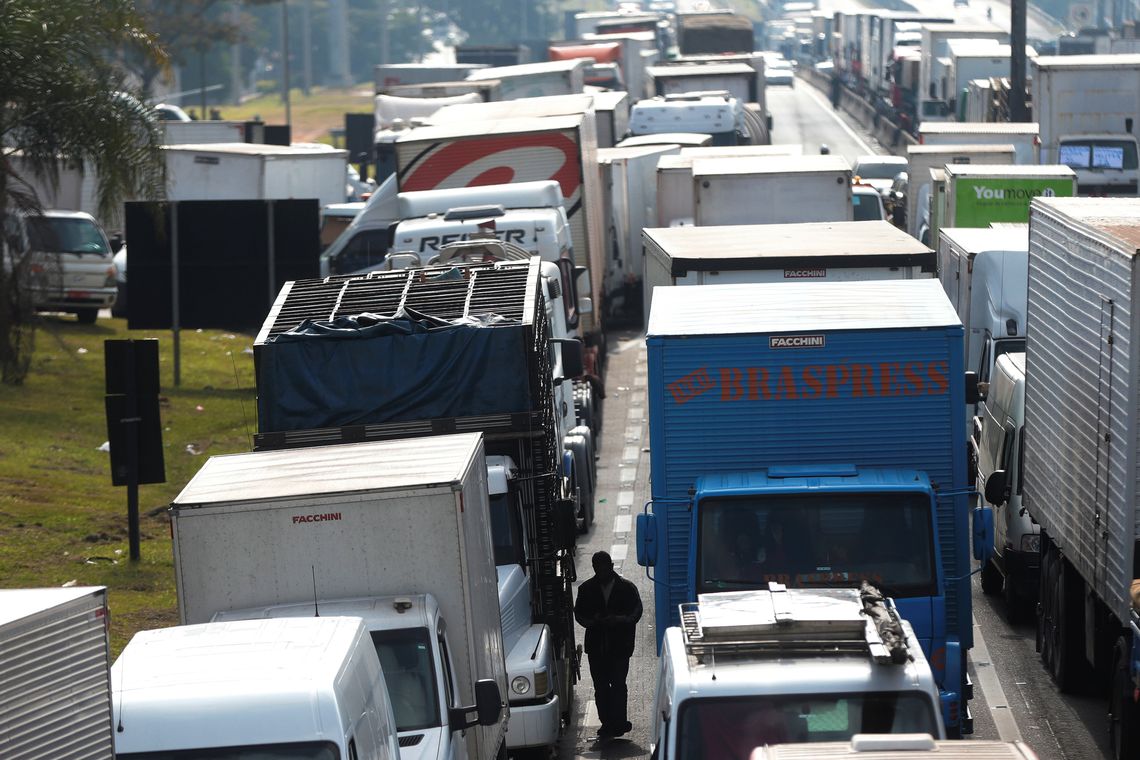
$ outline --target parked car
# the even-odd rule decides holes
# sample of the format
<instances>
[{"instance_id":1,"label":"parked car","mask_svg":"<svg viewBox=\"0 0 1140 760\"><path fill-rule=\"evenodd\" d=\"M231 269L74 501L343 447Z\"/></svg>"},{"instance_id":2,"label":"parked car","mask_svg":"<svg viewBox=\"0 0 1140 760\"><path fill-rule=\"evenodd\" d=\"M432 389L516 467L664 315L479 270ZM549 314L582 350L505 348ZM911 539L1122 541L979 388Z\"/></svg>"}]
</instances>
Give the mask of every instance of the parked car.
<instances>
[{"instance_id":1,"label":"parked car","mask_svg":"<svg viewBox=\"0 0 1140 760\"><path fill-rule=\"evenodd\" d=\"M789 87L794 87L794 69L792 63L786 59L773 57L765 60L765 77L767 85L785 85Z\"/></svg>"},{"instance_id":2,"label":"parked car","mask_svg":"<svg viewBox=\"0 0 1140 760\"><path fill-rule=\"evenodd\" d=\"M42 214L19 217L29 264L26 268L27 285L37 311L56 311L75 313L80 323L94 324L100 309L112 307L117 293L117 280L111 247L105 234L91 215L82 212L55 210L44 210Z\"/></svg>"}]
</instances>

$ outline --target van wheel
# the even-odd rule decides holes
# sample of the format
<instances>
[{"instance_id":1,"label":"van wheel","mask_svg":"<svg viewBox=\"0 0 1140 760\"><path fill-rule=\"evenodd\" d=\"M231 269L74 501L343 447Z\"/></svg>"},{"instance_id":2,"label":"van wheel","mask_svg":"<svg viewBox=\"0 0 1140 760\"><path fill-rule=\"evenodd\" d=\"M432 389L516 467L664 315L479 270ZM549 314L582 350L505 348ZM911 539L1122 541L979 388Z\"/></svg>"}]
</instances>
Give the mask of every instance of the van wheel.
<instances>
[{"instance_id":1,"label":"van wheel","mask_svg":"<svg viewBox=\"0 0 1140 760\"><path fill-rule=\"evenodd\" d=\"M980 572L981 588L985 595L993 595L999 593L1002 589L1003 579L1001 574L994 564L992 558L983 565Z\"/></svg>"},{"instance_id":2,"label":"van wheel","mask_svg":"<svg viewBox=\"0 0 1140 760\"><path fill-rule=\"evenodd\" d=\"M76 312L77 319L79 323L88 325L93 324L96 322L98 314L98 309L89 308L85 309L81 309Z\"/></svg>"}]
</instances>

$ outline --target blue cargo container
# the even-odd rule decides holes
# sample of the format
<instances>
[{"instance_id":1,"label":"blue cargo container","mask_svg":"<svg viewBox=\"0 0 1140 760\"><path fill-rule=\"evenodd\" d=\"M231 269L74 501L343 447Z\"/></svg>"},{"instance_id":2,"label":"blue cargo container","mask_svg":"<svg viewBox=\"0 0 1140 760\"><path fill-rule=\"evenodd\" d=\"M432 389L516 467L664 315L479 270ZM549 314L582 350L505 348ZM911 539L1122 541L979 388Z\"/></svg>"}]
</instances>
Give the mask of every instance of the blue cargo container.
<instances>
[{"instance_id":1,"label":"blue cargo container","mask_svg":"<svg viewBox=\"0 0 1140 760\"><path fill-rule=\"evenodd\" d=\"M654 569L658 645L666 627L678 624L678 605L708 591L765 587L770 580L793 586L852 586L867 578L895 598L900 613L912 623L939 681L948 732L969 732L965 652L972 644L968 510L970 502L965 421L967 386L963 363L963 328L937 280L795 283L656 288L648 333L652 501L637 521L638 561ZM989 522L976 518L981 533Z\"/></svg>"}]
</instances>

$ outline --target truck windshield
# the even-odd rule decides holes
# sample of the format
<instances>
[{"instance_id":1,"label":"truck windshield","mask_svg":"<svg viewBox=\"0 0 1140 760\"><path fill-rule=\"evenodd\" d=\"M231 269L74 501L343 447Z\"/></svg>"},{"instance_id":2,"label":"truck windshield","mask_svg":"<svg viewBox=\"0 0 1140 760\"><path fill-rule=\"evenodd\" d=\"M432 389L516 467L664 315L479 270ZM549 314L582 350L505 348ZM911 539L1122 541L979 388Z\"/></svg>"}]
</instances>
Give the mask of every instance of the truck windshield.
<instances>
[{"instance_id":1,"label":"truck windshield","mask_svg":"<svg viewBox=\"0 0 1140 760\"><path fill-rule=\"evenodd\" d=\"M491 527L495 566L500 566L516 564L525 565L525 555L520 520L510 493L490 494L490 505Z\"/></svg>"},{"instance_id":2,"label":"truck windshield","mask_svg":"<svg viewBox=\"0 0 1140 760\"><path fill-rule=\"evenodd\" d=\"M328 742L304 742L230 747L171 750L137 753L116 753L116 758L123 760L339 760L340 754L335 744Z\"/></svg>"},{"instance_id":3,"label":"truck windshield","mask_svg":"<svg viewBox=\"0 0 1140 760\"><path fill-rule=\"evenodd\" d=\"M1106 138L1100 139L1066 140L1059 145L1059 162L1075 169L1101 169L1134 170L1138 168L1137 144L1135 140L1125 139L1115 140Z\"/></svg>"},{"instance_id":4,"label":"truck windshield","mask_svg":"<svg viewBox=\"0 0 1140 760\"><path fill-rule=\"evenodd\" d=\"M29 217L28 224L31 245L34 250L56 253L71 253L75 254L90 253L104 255L110 255L109 245L97 226L89 220L80 218Z\"/></svg>"},{"instance_id":5,"label":"truck windshield","mask_svg":"<svg viewBox=\"0 0 1140 760\"><path fill-rule=\"evenodd\" d=\"M765 587L773 580L794 587L853 587L865 579L893 597L926 596L936 594L937 584L930 496L917 492L818 492L814 493L704 499L700 503L697 568L697 593Z\"/></svg>"},{"instance_id":6,"label":"truck windshield","mask_svg":"<svg viewBox=\"0 0 1140 760\"><path fill-rule=\"evenodd\" d=\"M768 744L848 741L856 733L927 733L936 737L940 735L931 698L922 692L877 692L839 695L784 695L773 697L746 697L689 699L681 704L677 737L677 759L747 760L754 748Z\"/></svg>"},{"instance_id":7,"label":"truck windshield","mask_svg":"<svg viewBox=\"0 0 1140 760\"><path fill-rule=\"evenodd\" d=\"M379 658L392 704L398 732L420 730L441 725L434 665L428 629L424 628L401 629L372 631L371 635Z\"/></svg>"}]
</instances>

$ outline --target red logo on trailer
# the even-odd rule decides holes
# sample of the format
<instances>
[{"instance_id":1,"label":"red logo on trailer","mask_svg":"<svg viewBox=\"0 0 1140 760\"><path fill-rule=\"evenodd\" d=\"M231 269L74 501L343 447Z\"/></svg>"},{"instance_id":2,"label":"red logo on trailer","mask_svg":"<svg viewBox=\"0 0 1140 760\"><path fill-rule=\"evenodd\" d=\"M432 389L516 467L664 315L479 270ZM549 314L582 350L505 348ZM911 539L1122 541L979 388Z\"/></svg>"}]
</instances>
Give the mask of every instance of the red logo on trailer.
<instances>
[{"instance_id":1,"label":"red logo on trailer","mask_svg":"<svg viewBox=\"0 0 1140 760\"><path fill-rule=\"evenodd\" d=\"M581 183L578 146L568 135L558 132L536 133L457 139L428 152L402 174L399 180L401 192L480 186L552 179L559 182L563 196L567 201L579 191Z\"/></svg>"}]
</instances>

